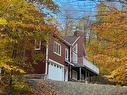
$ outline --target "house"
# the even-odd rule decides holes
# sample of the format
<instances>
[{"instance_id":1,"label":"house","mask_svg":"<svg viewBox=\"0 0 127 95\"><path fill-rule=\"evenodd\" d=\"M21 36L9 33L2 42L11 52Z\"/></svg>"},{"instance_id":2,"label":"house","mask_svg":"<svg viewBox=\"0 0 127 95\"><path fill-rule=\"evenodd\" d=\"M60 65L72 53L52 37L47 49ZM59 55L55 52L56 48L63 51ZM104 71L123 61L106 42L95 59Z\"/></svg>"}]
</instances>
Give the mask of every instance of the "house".
<instances>
[{"instance_id":1,"label":"house","mask_svg":"<svg viewBox=\"0 0 127 95\"><path fill-rule=\"evenodd\" d=\"M35 51L38 52L43 52L45 56L45 60L42 62L40 62L34 66L35 70L35 72L33 73L39 74L43 74L47 75L48 79L64 81L75 81L79 80L80 81L85 80L93 76L99 75L99 71L98 67L97 67L89 62L85 57L86 56L84 46L84 36L83 32L79 31L75 31L73 36L69 36L63 37L58 38L53 36L51 38L48 42L47 46L46 47L42 46L44 44L40 41L35 41Z\"/></svg>"}]
</instances>

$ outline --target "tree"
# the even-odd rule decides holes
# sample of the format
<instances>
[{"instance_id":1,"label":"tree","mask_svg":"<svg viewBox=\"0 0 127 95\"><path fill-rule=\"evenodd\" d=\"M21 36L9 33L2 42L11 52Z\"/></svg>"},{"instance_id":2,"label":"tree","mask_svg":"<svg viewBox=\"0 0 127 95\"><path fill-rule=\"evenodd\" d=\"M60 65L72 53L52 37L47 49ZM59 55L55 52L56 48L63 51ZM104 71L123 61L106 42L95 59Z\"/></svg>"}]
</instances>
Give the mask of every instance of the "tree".
<instances>
[{"instance_id":1,"label":"tree","mask_svg":"<svg viewBox=\"0 0 127 95\"><path fill-rule=\"evenodd\" d=\"M58 12L58 6L54 4L55 3L51 0L39 0L38 2L35 0L0 0L0 69L1 67L4 71L4 78L8 79L10 78L14 80L15 84L14 87L15 85L20 84L21 80L19 83L18 82L17 78L15 76L23 74L21 73L26 73L27 71L24 67L28 69L29 68L30 68L34 61L33 60L30 64L26 63L28 64L23 63L27 60L25 56L24 57L25 52L30 50L34 53L32 50L33 50L34 46L32 41L35 39L44 41L48 40L49 36L53 34L56 30L56 28L52 25L48 25L45 18L47 15L39 10L38 5L38 4L42 4L43 5L47 8L51 10L55 13L57 10ZM26 86L18 86L21 87L21 88ZM5 84L9 84L7 83L4 84L4 86L6 86ZM23 81L21 84L22 85Z\"/></svg>"},{"instance_id":2,"label":"tree","mask_svg":"<svg viewBox=\"0 0 127 95\"><path fill-rule=\"evenodd\" d=\"M77 21L76 26L76 30L84 32L84 38L85 48L86 46L86 39L88 38L88 34L89 34L89 38L90 40L91 31L89 27L91 23L91 21L89 17L90 16L85 16L83 17Z\"/></svg>"},{"instance_id":3,"label":"tree","mask_svg":"<svg viewBox=\"0 0 127 95\"><path fill-rule=\"evenodd\" d=\"M96 18L97 18L97 22L91 26L92 30L93 32L94 30L94 34L93 38L94 38L88 47L87 50L89 53L89 57L90 59L94 59L101 69L100 69L102 74L104 74L108 75L107 78L112 82L118 84L123 84L123 85L127 84L127 75L126 77L127 69L126 71L127 64L127 60L126 62L127 56L126 58L127 52L127 37L126 39L127 34L126 27L127 19L127 15L125 6L121 9L122 10L118 9L116 5L114 5L111 7L106 5L106 3L101 3L97 6L98 14Z\"/></svg>"},{"instance_id":4,"label":"tree","mask_svg":"<svg viewBox=\"0 0 127 95\"><path fill-rule=\"evenodd\" d=\"M75 12L73 11L75 8L70 4L66 4L65 2L64 7L64 12L63 16L65 17L65 21L64 19L65 25L64 29L65 33L65 36L72 36L73 34L73 29L75 25L76 20L74 16L75 16ZM72 10L72 11L70 10L71 8Z\"/></svg>"}]
</instances>

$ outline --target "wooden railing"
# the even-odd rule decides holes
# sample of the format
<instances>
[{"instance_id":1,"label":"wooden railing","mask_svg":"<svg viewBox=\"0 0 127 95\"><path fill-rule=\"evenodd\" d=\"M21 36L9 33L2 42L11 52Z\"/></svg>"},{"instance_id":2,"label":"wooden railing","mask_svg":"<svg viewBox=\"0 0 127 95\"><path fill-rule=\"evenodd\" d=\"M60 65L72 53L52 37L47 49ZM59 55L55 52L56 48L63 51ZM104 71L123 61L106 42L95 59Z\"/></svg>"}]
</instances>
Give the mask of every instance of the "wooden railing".
<instances>
[{"instance_id":1,"label":"wooden railing","mask_svg":"<svg viewBox=\"0 0 127 95\"><path fill-rule=\"evenodd\" d=\"M76 63L73 59L72 62L73 64L78 65L83 65L88 68L93 72L97 74L98 76L99 74L99 69L96 65L89 61L84 57L79 57L78 56L77 61Z\"/></svg>"}]
</instances>

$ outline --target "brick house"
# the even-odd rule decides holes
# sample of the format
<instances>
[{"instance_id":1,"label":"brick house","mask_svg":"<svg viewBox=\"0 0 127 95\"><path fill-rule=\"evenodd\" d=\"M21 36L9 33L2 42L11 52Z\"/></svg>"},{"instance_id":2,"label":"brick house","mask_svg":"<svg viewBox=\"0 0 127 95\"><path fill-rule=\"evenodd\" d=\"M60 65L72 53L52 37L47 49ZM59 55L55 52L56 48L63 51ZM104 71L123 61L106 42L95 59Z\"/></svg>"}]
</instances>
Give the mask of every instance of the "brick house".
<instances>
[{"instance_id":1,"label":"brick house","mask_svg":"<svg viewBox=\"0 0 127 95\"><path fill-rule=\"evenodd\" d=\"M43 52L45 56L45 61L41 62L40 62L34 66L35 70L35 72L33 73L39 74L43 74L47 75L48 79L64 81L68 81L75 80L73 81L80 80L85 80L90 77L93 76L95 76L99 74L99 70L96 66L92 64L87 60L86 61L85 55L86 57L84 46L84 36L83 32L77 31L76 31L73 36L68 36L59 38L52 36L52 37L48 42L47 46L46 47L42 46L44 44L40 41L35 41L36 46L35 47L35 51L38 52Z\"/></svg>"}]
</instances>

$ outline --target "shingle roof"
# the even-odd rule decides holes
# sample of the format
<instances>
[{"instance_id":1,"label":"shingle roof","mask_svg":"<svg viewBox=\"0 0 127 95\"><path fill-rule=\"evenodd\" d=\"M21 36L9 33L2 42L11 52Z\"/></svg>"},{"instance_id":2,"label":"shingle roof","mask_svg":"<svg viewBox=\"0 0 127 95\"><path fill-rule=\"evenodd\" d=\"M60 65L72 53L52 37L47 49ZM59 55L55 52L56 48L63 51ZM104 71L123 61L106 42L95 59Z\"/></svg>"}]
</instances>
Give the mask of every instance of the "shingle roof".
<instances>
[{"instance_id":1,"label":"shingle roof","mask_svg":"<svg viewBox=\"0 0 127 95\"><path fill-rule=\"evenodd\" d=\"M70 42L68 43L73 44L77 38L77 36L67 36L63 37L65 41Z\"/></svg>"}]
</instances>

